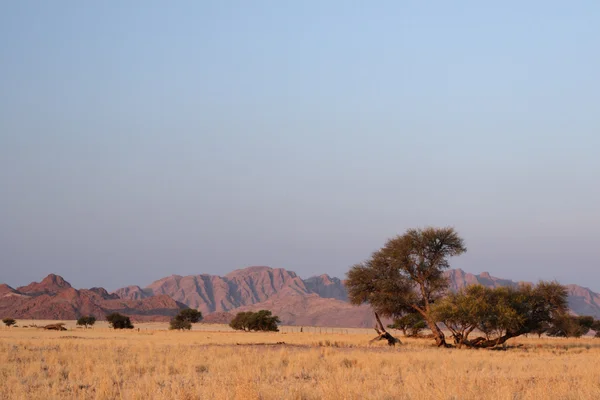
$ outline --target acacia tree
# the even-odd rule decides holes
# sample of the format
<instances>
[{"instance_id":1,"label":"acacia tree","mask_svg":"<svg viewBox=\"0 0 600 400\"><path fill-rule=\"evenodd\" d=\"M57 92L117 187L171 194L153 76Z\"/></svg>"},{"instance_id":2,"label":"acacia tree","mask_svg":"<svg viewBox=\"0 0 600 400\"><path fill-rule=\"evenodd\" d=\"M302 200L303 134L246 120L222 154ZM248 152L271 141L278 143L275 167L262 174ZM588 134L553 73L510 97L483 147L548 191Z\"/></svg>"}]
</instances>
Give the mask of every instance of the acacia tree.
<instances>
[{"instance_id":1,"label":"acacia tree","mask_svg":"<svg viewBox=\"0 0 600 400\"><path fill-rule=\"evenodd\" d=\"M82 316L77 320L76 324L80 326L84 326L86 329L94 325L96 321L96 318L93 316Z\"/></svg>"},{"instance_id":2,"label":"acacia tree","mask_svg":"<svg viewBox=\"0 0 600 400\"><path fill-rule=\"evenodd\" d=\"M16 320L12 318L5 318L1 321L8 327L9 327L16 324Z\"/></svg>"},{"instance_id":3,"label":"acacia tree","mask_svg":"<svg viewBox=\"0 0 600 400\"><path fill-rule=\"evenodd\" d=\"M479 285L473 285L456 293L450 293L434 305L433 310L434 317L445 325L452 334L454 341L460 349L468 338L469 334L479 327L483 328L488 338L492 329L489 323L489 318L493 318L494 313L490 301L491 294L489 289Z\"/></svg>"},{"instance_id":4,"label":"acacia tree","mask_svg":"<svg viewBox=\"0 0 600 400\"><path fill-rule=\"evenodd\" d=\"M446 346L445 337L432 313L432 305L447 290L448 282L442 273L449 268L449 258L463 253L467 250L462 239L452 227L440 228L429 227L422 229L410 229L404 234L391 239L379 250L373 253L370 259L352 267L347 274L347 285L350 301L356 305L369 303L377 313L387 317L400 318L406 313L417 312L422 316L431 330L438 346Z\"/></svg>"},{"instance_id":5,"label":"acacia tree","mask_svg":"<svg viewBox=\"0 0 600 400\"><path fill-rule=\"evenodd\" d=\"M400 330L402 331L404 336L413 337L417 337L424 328L428 327L422 315L416 312L412 313L408 313L399 318L395 319L393 324L389 325L388 324L388 328Z\"/></svg>"},{"instance_id":6,"label":"acacia tree","mask_svg":"<svg viewBox=\"0 0 600 400\"><path fill-rule=\"evenodd\" d=\"M270 310L260 310L256 312L247 311L249 312L239 312L229 324L234 329L248 331L278 331L278 323L281 322L278 316L273 316Z\"/></svg>"},{"instance_id":7,"label":"acacia tree","mask_svg":"<svg viewBox=\"0 0 600 400\"><path fill-rule=\"evenodd\" d=\"M564 313L555 318L554 320L547 330L547 335L557 337L574 337L578 338L588 333L594 326L594 318L590 316L575 316Z\"/></svg>"},{"instance_id":8,"label":"acacia tree","mask_svg":"<svg viewBox=\"0 0 600 400\"><path fill-rule=\"evenodd\" d=\"M451 332L458 346L465 345L469 347L494 347L504 343L511 338L530 333L537 333L551 325L567 311L567 292L565 287L555 282L541 282L536 285L522 285L517 288L506 287L494 288L489 288L478 285L471 286L457 293L451 293L433 306L433 317L444 323ZM486 335L470 340L469 335L476 329Z\"/></svg>"},{"instance_id":9,"label":"acacia tree","mask_svg":"<svg viewBox=\"0 0 600 400\"><path fill-rule=\"evenodd\" d=\"M191 330L192 324L200 322L203 318L202 313L195 309L187 308L189 309L184 309L179 312L178 315L171 319L169 329L174 330Z\"/></svg>"},{"instance_id":10,"label":"acacia tree","mask_svg":"<svg viewBox=\"0 0 600 400\"><path fill-rule=\"evenodd\" d=\"M129 317L116 312L106 315L106 319L110 325L113 329L133 329L134 327Z\"/></svg>"}]
</instances>

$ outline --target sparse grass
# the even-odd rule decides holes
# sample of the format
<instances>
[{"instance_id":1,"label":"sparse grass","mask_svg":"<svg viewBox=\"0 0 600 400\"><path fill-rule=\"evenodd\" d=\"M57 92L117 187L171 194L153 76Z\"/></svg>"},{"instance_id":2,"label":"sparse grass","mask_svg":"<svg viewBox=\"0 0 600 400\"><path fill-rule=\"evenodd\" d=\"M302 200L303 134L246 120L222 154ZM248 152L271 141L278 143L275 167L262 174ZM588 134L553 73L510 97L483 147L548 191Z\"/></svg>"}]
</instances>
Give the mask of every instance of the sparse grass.
<instances>
[{"instance_id":1,"label":"sparse grass","mask_svg":"<svg viewBox=\"0 0 600 400\"><path fill-rule=\"evenodd\" d=\"M588 338L570 340L521 338L511 341L507 351L436 349L431 340L401 338L405 345L390 349L385 342L368 345L373 335L369 330L354 334L290 332L274 333L228 332L224 327L212 325L213 331L197 329L190 332L166 331L168 324L139 324L140 331L113 331L100 324L92 329L76 329L68 323L69 332L44 331L33 328L0 328L0 398L5 399L242 399L543 399L600 399L600 340ZM19 322L30 326L32 321Z\"/></svg>"}]
</instances>

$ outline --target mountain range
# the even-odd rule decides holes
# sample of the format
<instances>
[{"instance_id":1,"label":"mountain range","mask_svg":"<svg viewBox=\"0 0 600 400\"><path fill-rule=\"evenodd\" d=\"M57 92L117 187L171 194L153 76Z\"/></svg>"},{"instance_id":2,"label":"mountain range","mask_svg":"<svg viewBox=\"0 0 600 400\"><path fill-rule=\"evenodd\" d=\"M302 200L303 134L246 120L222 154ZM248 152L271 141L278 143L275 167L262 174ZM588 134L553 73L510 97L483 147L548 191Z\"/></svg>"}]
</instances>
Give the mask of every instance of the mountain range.
<instances>
[{"instance_id":1,"label":"mountain range","mask_svg":"<svg viewBox=\"0 0 600 400\"><path fill-rule=\"evenodd\" d=\"M60 276L50 274L39 283L35 282L28 285L15 289L5 284L0 284L0 316L22 319L56 319L71 320L76 319L83 315L93 315L104 320L104 316L113 312L118 312L129 316L138 321L147 321L162 320L175 315L181 310L188 307L184 304L176 301L167 295L153 296L149 298L132 300L122 299L116 294L110 294L104 288L75 289Z\"/></svg>"},{"instance_id":2,"label":"mountain range","mask_svg":"<svg viewBox=\"0 0 600 400\"><path fill-rule=\"evenodd\" d=\"M236 312L263 309L269 309L287 325L350 327L373 327L373 313L367 305L357 307L350 304L343 281L325 274L302 280L295 272L279 268L259 267L250 267L234 271L224 276L206 274L185 276L173 275L158 280L143 288L139 286L127 286L109 294L104 288L75 289L61 277L53 274L36 283L14 289L6 284L0 284L0 316L27 319L75 319L82 315L94 315L101 319L110 312L118 312L130 316L134 321L167 320L187 306L202 311L206 322L228 322ZM488 287L517 286L520 282L492 277L489 273L471 274L458 269L446 271L451 290L458 290L472 284L481 284ZM600 318L600 295L586 288L576 285L567 285L569 292L569 306L574 313Z\"/></svg>"}]
</instances>

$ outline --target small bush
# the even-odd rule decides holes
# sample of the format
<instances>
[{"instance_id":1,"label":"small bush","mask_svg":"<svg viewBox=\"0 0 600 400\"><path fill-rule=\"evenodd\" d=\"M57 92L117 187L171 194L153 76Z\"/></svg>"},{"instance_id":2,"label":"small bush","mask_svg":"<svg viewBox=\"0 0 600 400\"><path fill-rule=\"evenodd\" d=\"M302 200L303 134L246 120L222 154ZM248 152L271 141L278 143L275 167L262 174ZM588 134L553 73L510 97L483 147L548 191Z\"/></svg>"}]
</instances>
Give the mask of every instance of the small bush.
<instances>
[{"instance_id":1,"label":"small bush","mask_svg":"<svg viewBox=\"0 0 600 400\"><path fill-rule=\"evenodd\" d=\"M93 316L83 316L78 319L76 324L80 326L84 326L87 329L89 325L90 327L94 325L96 321L96 318Z\"/></svg>"},{"instance_id":2,"label":"small bush","mask_svg":"<svg viewBox=\"0 0 600 400\"><path fill-rule=\"evenodd\" d=\"M5 318L1 321L8 327L9 327L16 324L16 320L12 318Z\"/></svg>"},{"instance_id":3,"label":"small bush","mask_svg":"<svg viewBox=\"0 0 600 400\"><path fill-rule=\"evenodd\" d=\"M171 319L169 329L174 330L190 330L192 326L192 323L197 323L203 319L202 313L197 310L193 309L185 309L180 311L178 315Z\"/></svg>"},{"instance_id":4,"label":"small bush","mask_svg":"<svg viewBox=\"0 0 600 400\"><path fill-rule=\"evenodd\" d=\"M239 312L230 323L230 327L237 330L254 331L271 331L278 332L278 323L281 322L277 316L273 316L270 310L260 310L257 312Z\"/></svg>"},{"instance_id":5,"label":"small bush","mask_svg":"<svg viewBox=\"0 0 600 400\"><path fill-rule=\"evenodd\" d=\"M110 325L114 329L133 329L134 327L129 317L120 314L115 312L106 316L106 318Z\"/></svg>"},{"instance_id":6,"label":"small bush","mask_svg":"<svg viewBox=\"0 0 600 400\"><path fill-rule=\"evenodd\" d=\"M175 318L173 318L172 320L171 318L169 329L174 330L191 330L192 324L192 323L188 321Z\"/></svg>"},{"instance_id":7,"label":"small bush","mask_svg":"<svg viewBox=\"0 0 600 400\"><path fill-rule=\"evenodd\" d=\"M415 337L419 336L420 332L427 327L426 323L421 314L417 313L408 313L399 318L395 319L393 324L388 326L388 328L400 330L403 332L404 336L411 337Z\"/></svg>"}]
</instances>

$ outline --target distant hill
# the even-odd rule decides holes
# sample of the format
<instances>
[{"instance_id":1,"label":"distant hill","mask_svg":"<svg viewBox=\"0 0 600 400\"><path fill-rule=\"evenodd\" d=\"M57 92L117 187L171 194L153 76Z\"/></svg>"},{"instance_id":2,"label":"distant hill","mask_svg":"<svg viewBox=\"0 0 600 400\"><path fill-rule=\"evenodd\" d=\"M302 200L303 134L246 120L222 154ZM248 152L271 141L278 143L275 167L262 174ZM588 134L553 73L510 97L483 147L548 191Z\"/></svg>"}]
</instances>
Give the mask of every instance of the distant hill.
<instances>
[{"instance_id":1,"label":"distant hill","mask_svg":"<svg viewBox=\"0 0 600 400\"><path fill-rule=\"evenodd\" d=\"M349 303L346 289L342 280L327 275L323 275L302 279L294 272L279 268L259 266L236 270L224 276L204 274L184 276L172 275L156 281L144 288L137 286L128 286L109 293L103 288L82 289L76 290L60 276L51 274L41 282L14 289L6 284L0 284L0 316L5 317L47 319L74 319L82 315L92 314L100 318L110 312L117 311L130 316L135 320L167 320L182 308L191 307L201 310L207 322L227 322L239 311L269 309L279 316L284 324L341 327L372 327L374 322L372 310L366 305L356 307ZM449 280L451 290L455 291L472 284L481 284L489 287L518 286L520 282L493 277L489 273L471 274L455 268L445 273ZM567 285L569 292L569 306L574 313L600 318L600 295L586 288L576 285Z\"/></svg>"},{"instance_id":2,"label":"distant hill","mask_svg":"<svg viewBox=\"0 0 600 400\"><path fill-rule=\"evenodd\" d=\"M237 312L264 308L269 309L281 317L284 323L294 325L312 325L373 327L373 314L368 306L354 307L349 304L347 292L342 280L325 274L304 279L299 278L296 273L283 269L275 269L263 266L245 268L234 271L222 277L208 274L184 276L173 275L159 280L144 288L137 286L131 286L117 290L116 294L125 299L136 299L145 298L158 294L165 294L191 307L199 309L210 321L227 322ZM495 277L486 272L477 275L466 272L460 269L453 269L445 272L450 284L450 290L456 291L472 284L479 284L489 287L511 286L515 287L522 283ZM568 285L569 295L569 305L574 312L581 315L592 315L600 319L600 296L592 291L577 285Z\"/></svg>"},{"instance_id":3,"label":"distant hill","mask_svg":"<svg viewBox=\"0 0 600 400\"><path fill-rule=\"evenodd\" d=\"M575 314L582 315L589 315L600 319L600 295L587 288L578 285L571 284L566 285L569 295L568 299L569 307ZM446 271L446 275L449 279L451 290L455 291L471 284L480 284L484 286L491 287L511 286L514 287L527 282L517 282L510 280L493 277L487 272L482 273L478 275L467 273L460 269Z\"/></svg>"},{"instance_id":4,"label":"distant hill","mask_svg":"<svg viewBox=\"0 0 600 400\"><path fill-rule=\"evenodd\" d=\"M338 279L323 275L303 280L294 272L279 268L275 269L262 266L258 266L236 270L222 277L208 274L184 276L174 275L163 278L142 289L138 286L129 286L113 292L123 299L143 299L159 294L164 294L193 308L199 309L204 315L215 312L229 311L241 307L265 302L275 296L283 302L286 296L315 294L319 297L347 301L347 294L342 282Z\"/></svg>"},{"instance_id":5,"label":"distant hill","mask_svg":"<svg viewBox=\"0 0 600 400\"><path fill-rule=\"evenodd\" d=\"M34 282L28 285L15 289L5 284L0 285L0 316L24 319L56 319L71 320L76 319L83 315L93 315L100 320L104 319L106 315L112 312L118 312L131 317L135 321L165 320L177 314L180 309L187 308L185 304L180 303L165 295L152 297L144 299L126 300L120 298L115 294L110 294L103 288L75 289L60 276L50 274L40 282Z\"/></svg>"}]
</instances>

